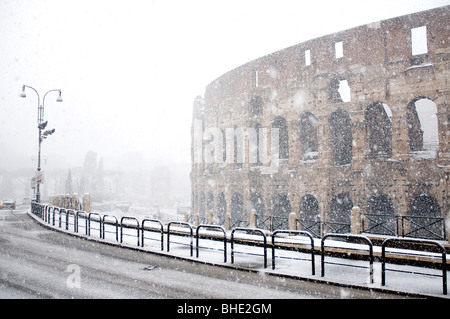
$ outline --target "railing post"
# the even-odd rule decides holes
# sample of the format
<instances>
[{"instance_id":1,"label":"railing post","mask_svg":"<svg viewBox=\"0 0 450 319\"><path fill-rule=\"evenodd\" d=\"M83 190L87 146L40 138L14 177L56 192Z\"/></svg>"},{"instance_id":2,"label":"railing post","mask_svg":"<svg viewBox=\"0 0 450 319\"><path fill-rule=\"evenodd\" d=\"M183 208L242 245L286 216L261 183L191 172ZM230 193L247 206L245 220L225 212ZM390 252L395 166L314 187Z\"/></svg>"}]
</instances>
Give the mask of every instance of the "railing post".
<instances>
[{"instance_id":1,"label":"railing post","mask_svg":"<svg viewBox=\"0 0 450 319\"><path fill-rule=\"evenodd\" d=\"M309 237L310 241L311 249L311 257L312 271L312 275L315 275L315 266L314 245L314 241L313 237L310 233L306 231L296 230L276 230L272 235L272 269L275 269L275 241L276 235L280 233L293 234L304 235L308 237Z\"/></svg>"},{"instance_id":2,"label":"railing post","mask_svg":"<svg viewBox=\"0 0 450 319\"><path fill-rule=\"evenodd\" d=\"M416 243L421 243L433 245L437 247L441 250L442 256L442 278L443 294L447 296L447 276L446 251L444 246L438 242L430 240L424 239L400 238L388 238L383 241L382 246L382 253L381 257L382 267L382 281L381 285L385 287L386 281L385 283L386 261L385 252L387 244L391 242Z\"/></svg>"},{"instance_id":3,"label":"railing post","mask_svg":"<svg viewBox=\"0 0 450 319\"><path fill-rule=\"evenodd\" d=\"M226 237L226 233L225 229L221 226L211 225L202 224L198 226L196 230L196 258L200 257L199 256L199 230L202 228L217 229L222 231L223 232L224 246L224 260L225 264L227 260Z\"/></svg>"},{"instance_id":4,"label":"railing post","mask_svg":"<svg viewBox=\"0 0 450 319\"><path fill-rule=\"evenodd\" d=\"M327 234L322 238L321 243L321 277L325 277L325 253L324 248L325 248L324 244L326 239L331 237L340 238L347 240L350 238L356 239L360 239L366 242L369 246L369 273L370 281L371 285L374 281L373 276L373 263L374 259L373 254L373 245L370 239L365 236L348 234L343 234L329 233L331 234Z\"/></svg>"},{"instance_id":5,"label":"railing post","mask_svg":"<svg viewBox=\"0 0 450 319\"><path fill-rule=\"evenodd\" d=\"M213 216L214 212L213 214L213 210L208 210L207 215L207 224L211 225L212 224Z\"/></svg>"},{"instance_id":6,"label":"railing post","mask_svg":"<svg viewBox=\"0 0 450 319\"><path fill-rule=\"evenodd\" d=\"M63 211L66 212L65 208L60 208L59 211L59 226L57 227L61 228L62 224L62 213Z\"/></svg>"},{"instance_id":7,"label":"railing post","mask_svg":"<svg viewBox=\"0 0 450 319\"><path fill-rule=\"evenodd\" d=\"M55 207L54 206L52 213L53 214L52 219L52 225L55 226L55 212L57 209L59 214L59 208Z\"/></svg>"},{"instance_id":8,"label":"railing post","mask_svg":"<svg viewBox=\"0 0 450 319\"><path fill-rule=\"evenodd\" d=\"M79 223L78 224L79 219L79 215L82 214L84 215L85 221L85 233L87 236L88 232L88 217L86 212L81 211L77 211L75 216L74 229L75 232L78 233L78 229Z\"/></svg>"},{"instance_id":9,"label":"railing post","mask_svg":"<svg viewBox=\"0 0 450 319\"><path fill-rule=\"evenodd\" d=\"M116 216L112 215L103 215L102 220L102 233L103 237L101 238L105 239L105 223L106 225L105 219L106 217L110 217L115 219L116 237L116 241L120 241L118 239L118 220Z\"/></svg>"},{"instance_id":10,"label":"railing post","mask_svg":"<svg viewBox=\"0 0 450 319\"><path fill-rule=\"evenodd\" d=\"M230 213L226 213L225 216L225 228L226 230L230 230L231 228L231 215Z\"/></svg>"},{"instance_id":11,"label":"railing post","mask_svg":"<svg viewBox=\"0 0 450 319\"><path fill-rule=\"evenodd\" d=\"M359 207L358 206L354 206L351 210L351 233L354 234L361 234L362 232L361 215L361 211Z\"/></svg>"},{"instance_id":12,"label":"railing post","mask_svg":"<svg viewBox=\"0 0 450 319\"><path fill-rule=\"evenodd\" d=\"M144 247L144 229L145 231L144 224L146 222L154 222L159 223L160 227L160 231L161 237L160 242L161 240L161 251L165 250L164 249L163 240L164 242L164 234L163 225L161 221L160 220L152 219L145 219L142 221L141 228L141 237L142 235L141 242L141 246Z\"/></svg>"},{"instance_id":13,"label":"railing post","mask_svg":"<svg viewBox=\"0 0 450 319\"><path fill-rule=\"evenodd\" d=\"M200 214L198 213L197 212L194 216L194 226L197 227L200 223Z\"/></svg>"},{"instance_id":14,"label":"railing post","mask_svg":"<svg viewBox=\"0 0 450 319\"><path fill-rule=\"evenodd\" d=\"M190 255L192 258L193 254L193 231L192 227L189 223L179 222L170 222L167 227L167 252L169 252L170 248L170 229L171 225L178 224L176 225L187 226L190 230Z\"/></svg>"},{"instance_id":15,"label":"railing post","mask_svg":"<svg viewBox=\"0 0 450 319\"><path fill-rule=\"evenodd\" d=\"M98 216L99 228L99 232L100 236L98 237L102 238L102 220L100 214L91 212L91 213L88 214L88 234L90 237L91 223L91 215L95 215Z\"/></svg>"},{"instance_id":16,"label":"railing post","mask_svg":"<svg viewBox=\"0 0 450 319\"><path fill-rule=\"evenodd\" d=\"M136 228L137 232L137 246L139 246L139 222L137 218L133 217L131 217L123 216L120 221L120 227L121 231L120 242L121 244L123 241L123 228L124 226L123 221L127 219L132 220L134 220L137 224L135 228Z\"/></svg>"},{"instance_id":17,"label":"railing post","mask_svg":"<svg viewBox=\"0 0 450 319\"><path fill-rule=\"evenodd\" d=\"M288 223L289 227L287 228L292 231L297 229L297 214L295 212L291 212L289 215L289 219Z\"/></svg>"},{"instance_id":18,"label":"railing post","mask_svg":"<svg viewBox=\"0 0 450 319\"><path fill-rule=\"evenodd\" d=\"M261 234L263 236L264 248L264 268L267 268L267 238L263 230L262 229L254 228L234 227L231 233L231 262L233 265L234 261L234 233L237 231L243 231L247 233L253 232L257 232Z\"/></svg>"},{"instance_id":19,"label":"railing post","mask_svg":"<svg viewBox=\"0 0 450 319\"><path fill-rule=\"evenodd\" d=\"M250 228L254 228L257 227L257 213L255 209L251 209L249 216L249 226Z\"/></svg>"}]
</instances>

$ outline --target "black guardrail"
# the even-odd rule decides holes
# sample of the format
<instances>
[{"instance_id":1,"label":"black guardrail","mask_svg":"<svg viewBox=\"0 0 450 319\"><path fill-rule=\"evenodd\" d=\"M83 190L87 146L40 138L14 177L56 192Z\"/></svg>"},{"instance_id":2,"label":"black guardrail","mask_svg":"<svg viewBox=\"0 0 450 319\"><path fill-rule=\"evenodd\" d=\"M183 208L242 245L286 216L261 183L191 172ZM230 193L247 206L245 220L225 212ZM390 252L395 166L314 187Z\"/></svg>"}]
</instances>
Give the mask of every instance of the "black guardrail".
<instances>
[{"instance_id":1,"label":"black guardrail","mask_svg":"<svg viewBox=\"0 0 450 319\"><path fill-rule=\"evenodd\" d=\"M315 275L315 267L314 246L314 241L313 237L310 233L306 231L294 230L276 230L272 235L272 269L275 269L275 249L276 247L275 242L275 238L276 238L278 234L290 234L288 235L294 234L299 235L306 236L308 237L310 241L311 263L312 271L312 275Z\"/></svg>"},{"instance_id":2,"label":"black guardrail","mask_svg":"<svg viewBox=\"0 0 450 319\"><path fill-rule=\"evenodd\" d=\"M189 227L188 228L190 232L189 236L190 238L190 255L192 258L193 254L193 230L192 226L188 223L184 222L179 222L176 221L168 223L167 230L167 252L171 251L170 250L170 233L171 235L170 229L172 225L176 225L185 227Z\"/></svg>"},{"instance_id":3,"label":"black guardrail","mask_svg":"<svg viewBox=\"0 0 450 319\"><path fill-rule=\"evenodd\" d=\"M113 218L114 220L115 231L115 235L116 241L119 241L118 232L119 227L118 226L118 220L116 216L112 215L103 215L102 218L102 239L105 239L106 230L105 227L106 224L111 224L111 222L109 222L105 219L108 218Z\"/></svg>"},{"instance_id":4,"label":"black guardrail","mask_svg":"<svg viewBox=\"0 0 450 319\"><path fill-rule=\"evenodd\" d=\"M227 245L226 230L221 226L215 225L199 224L201 225L197 226L196 233L196 256L198 259L199 255L199 232L201 228L204 228L212 230L219 230L223 233L224 251L224 261L226 264L227 258Z\"/></svg>"},{"instance_id":5,"label":"black guardrail","mask_svg":"<svg viewBox=\"0 0 450 319\"><path fill-rule=\"evenodd\" d=\"M56 207L42 204L32 203L31 212L45 223L63 229L63 214L65 221L64 229L69 232L72 218L73 220L73 231L79 234L80 218L84 219L85 236L90 236L92 226L90 221L96 221L99 225L100 238L104 239L107 232L112 233L104 228L106 224L115 227L115 241L123 244L124 228L136 229L136 235L126 234L128 236L137 236L137 247L144 247L145 232L153 231L160 233L161 250L164 250L164 234L167 238L167 252L170 252L171 236L190 237L190 256L193 257L193 227L190 223L174 221L167 224L166 231L161 221L154 219L145 219L140 223L136 217L123 216L120 221L113 215L102 215L95 213L89 213ZM231 245L231 261L233 265L235 254L234 245L237 243L250 246L263 246L264 268L267 268L267 236L272 236L271 249L272 247L272 269L275 269L276 249L294 249L304 252L306 243L295 243L285 236L283 242L277 242L281 234L304 236L310 239L309 250L311 258L312 275L315 275L315 255L320 253L314 249L314 239L311 233L305 231L280 229L270 233L258 228L235 227L231 231L229 241ZM396 245L409 250L408 244L414 244L414 250L430 252L430 247L435 247L441 253L442 281L442 294L447 295L447 268L445 247L437 241L425 239L389 237L383 241L381 257L382 267L382 286L386 286L386 271L400 271L393 269L386 269L386 263L392 259L386 258L386 248ZM374 260L373 245L370 239L365 236L352 234L330 233L321 238L321 276L325 277L325 265L326 261L325 246L325 241L334 238L348 243L363 242L369 246L368 250L370 283L373 283L373 264ZM223 241L224 263L227 263L227 232L222 226L202 224L196 227L196 257L199 258L199 239L204 238ZM340 254L341 258L348 259L352 258L353 251L361 256L362 248L352 248L348 246L343 248L351 252L346 254ZM236 240L235 232L243 232L247 234L256 235L256 237L241 236ZM200 229L210 230L212 232L200 234ZM159 226L154 227L148 226L149 222ZM172 228L176 225L181 227L177 229ZM425 275L436 276L431 274L421 273ZM412 275L419 273L411 271ZM349 262L343 266L350 266ZM120 241L119 238L119 227L120 229ZM359 266L355 266L359 268L366 268ZM58 216L58 223L55 222ZM182 245L186 243L177 243ZM419 244L424 247L417 246Z\"/></svg>"},{"instance_id":6,"label":"black guardrail","mask_svg":"<svg viewBox=\"0 0 450 319\"><path fill-rule=\"evenodd\" d=\"M144 219L141 224L141 237L142 235L141 242L141 246L144 247L144 239L145 241L144 231L154 231L153 229L149 228L145 228L145 222L149 222L156 223L159 225L160 238L161 246L161 251L165 250L164 249L164 229L163 225L161 221L156 219Z\"/></svg>"},{"instance_id":7,"label":"black guardrail","mask_svg":"<svg viewBox=\"0 0 450 319\"><path fill-rule=\"evenodd\" d=\"M231 262L233 265L234 261L234 235L236 231L244 232L248 234L251 233L251 234L260 233L263 238L264 259L264 268L267 268L267 238L265 233L264 230L256 228L251 228L237 227L232 229L231 234Z\"/></svg>"},{"instance_id":8,"label":"black guardrail","mask_svg":"<svg viewBox=\"0 0 450 319\"><path fill-rule=\"evenodd\" d=\"M97 220L99 224L99 229L98 227L99 233L99 238L102 238L102 219L99 213L89 213L88 216L88 230L87 232L89 237L91 234L91 228L92 230L91 223L92 220L91 216L97 216Z\"/></svg>"},{"instance_id":9,"label":"black guardrail","mask_svg":"<svg viewBox=\"0 0 450 319\"><path fill-rule=\"evenodd\" d=\"M139 220L136 218L135 217L123 216L120 221L120 243L123 243L123 228L135 228L137 231L137 246L139 246L139 232L140 234ZM136 222L136 226L126 225L124 225L124 221L127 220L131 220Z\"/></svg>"},{"instance_id":10,"label":"black guardrail","mask_svg":"<svg viewBox=\"0 0 450 319\"><path fill-rule=\"evenodd\" d=\"M355 240L360 241L364 241L369 247L369 275L371 285L374 281L373 276L373 264L374 260L373 251L373 245L371 241L368 237L360 235L340 234L336 234L330 233L332 234L327 234L322 238L321 243L321 276L324 277L325 275L325 246L324 244L326 239L333 238L337 238L342 239L347 242L354 242Z\"/></svg>"},{"instance_id":11,"label":"black guardrail","mask_svg":"<svg viewBox=\"0 0 450 319\"><path fill-rule=\"evenodd\" d=\"M442 244L438 242L430 240L423 239L403 238L389 238L384 240L382 244L382 254L381 258L382 266L382 286L385 286L386 282L385 276L386 270L386 260L387 262L386 253L386 247L390 244L397 243L396 249L397 248L399 243L403 249L409 249L407 245L412 243L429 245L437 247L440 251L442 255L441 268L442 266L442 278L443 294L447 296L447 280L446 257L446 251ZM429 274L423 273L419 273L423 275L427 275ZM411 274L415 273L418 274L417 272L410 272ZM395 271L397 270L391 269L389 271Z\"/></svg>"},{"instance_id":12,"label":"black guardrail","mask_svg":"<svg viewBox=\"0 0 450 319\"><path fill-rule=\"evenodd\" d=\"M83 215L85 220L85 234L88 235L88 214L85 212L81 211L77 211L75 215L74 226L74 232L78 233L79 229L79 219L80 215Z\"/></svg>"}]
</instances>

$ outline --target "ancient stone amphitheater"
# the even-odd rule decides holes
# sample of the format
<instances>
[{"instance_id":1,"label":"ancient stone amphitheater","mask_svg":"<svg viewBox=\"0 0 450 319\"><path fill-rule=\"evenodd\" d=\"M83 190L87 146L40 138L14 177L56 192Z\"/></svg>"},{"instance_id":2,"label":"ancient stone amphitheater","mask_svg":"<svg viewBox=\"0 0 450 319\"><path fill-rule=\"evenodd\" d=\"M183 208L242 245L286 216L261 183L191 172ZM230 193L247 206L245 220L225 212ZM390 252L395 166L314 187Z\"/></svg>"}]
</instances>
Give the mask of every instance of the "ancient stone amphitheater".
<instances>
[{"instance_id":1,"label":"ancient stone amphitheater","mask_svg":"<svg viewBox=\"0 0 450 319\"><path fill-rule=\"evenodd\" d=\"M352 207L360 207L364 232L392 235L404 232L423 237L444 236L444 223L449 211L448 190L450 167L450 46L450 5L357 27L304 42L246 63L222 75L207 86L204 97L197 97L194 102L192 129L192 215L197 221L232 226L252 226L269 229L287 228L289 217L295 216L295 228L308 230L318 235L325 232L350 232ZM267 170L277 157L275 169ZM275 157L269 152L277 145ZM272 159L263 161L264 153Z\"/></svg>"}]
</instances>

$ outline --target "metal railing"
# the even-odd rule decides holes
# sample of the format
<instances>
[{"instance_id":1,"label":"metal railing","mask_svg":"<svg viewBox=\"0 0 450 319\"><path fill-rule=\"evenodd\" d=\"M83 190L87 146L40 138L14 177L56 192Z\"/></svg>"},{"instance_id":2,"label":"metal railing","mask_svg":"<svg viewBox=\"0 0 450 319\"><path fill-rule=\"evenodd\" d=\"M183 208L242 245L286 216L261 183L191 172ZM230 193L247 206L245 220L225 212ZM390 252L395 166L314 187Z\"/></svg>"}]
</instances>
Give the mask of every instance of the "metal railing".
<instances>
[{"instance_id":1,"label":"metal railing","mask_svg":"<svg viewBox=\"0 0 450 319\"><path fill-rule=\"evenodd\" d=\"M384 240L382 244L382 254L381 258L382 264L382 286L386 286L386 281L385 276L386 270L395 271L399 271L392 269L386 269L386 248L388 244L395 243L406 244L410 243L430 245L437 247L440 251L442 255L441 256L442 280L443 294L447 296L447 274L446 255L446 251L444 247L439 243L431 240L419 239L393 238L389 238ZM432 276L431 274L412 272L408 273L414 274L418 274ZM408 249L407 245L402 245L402 249Z\"/></svg>"},{"instance_id":2,"label":"metal railing","mask_svg":"<svg viewBox=\"0 0 450 319\"><path fill-rule=\"evenodd\" d=\"M79 229L79 217L80 215L84 215L85 223L85 234L88 235L88 214L85 212L81 211L77 211L75 215L74 226L74 232L78 233Z\"/></svg>"},{"instance_id":3,"label":"metal railing","mask_svg":"<svg viewBox=\"0 0 450 319\"><path fill-rule=\"evenodd\" d=\"M361 214L362 218L362 231L366 233L370 233L383 235L420 238L425 239L442 240L446 240L446 234L445 219L441 217L408 216L404 216L384 214Z\"/></svg>"},{"instance_id":4,"label":"metal railing","mask_svg":"<svg viewBox=\"0 0 450 319\"><path fill-rule=\"evenodd\" d=\"M112 215L103 215L102 220L102 239L105 239L105 235L107 232L105 226L106 225L108 224L111 225L111 222L109 222L105 219L108 218L114 218L115 231L115 235L116 241L119 241L118 234L118 220L116 216Z\"/></svg>"},{"instance_id":5,"label":"metal railing","mask_svg":"<svg viewBox=\"0 0 450 319\"><path fill-rule=\"evenodd\" d=\"M261 218L257 215L257 224L259 228L265 229L271 231L273 231L277 229L287 229L288 222L288 218L284 217L276 216L268 216Z\"/></svg>"},{"instance_id":6,"label":"metal railing","mask_svg":"<svg viewBox=\"0 0 450 319\"><path fill-rule=\"evenodd\" d=\"M391 236L411 237L438 240L446 240L447 236L446 231L445 219L441 217L407 216L394 215L390 214L370 214L362 213L361 217L362 233ZM310 232L316 238L321 238L324 234L331 233L350 233L351 229L351 222L343 222L323 221L319 218L314 219L296 218L296 229ZM277 216L263 216L256 215L256 227L272 232L278 229L288 229L288 218ZM231 218L230 223L230 228L243 227L249 227L250 223L248 219ZM193 215L189 215L188 221L194 224L195 220ZM198 224L207 224L206 218L201 218ZM223 226L226 222L222 220L217 224Z\"/></svg>"},{"instance_id":7,"label":"metal railing","mask_svg":"<svg viewBox=\"0 0 450 319\"><path fill-rule=\"evenodd\" d=\"M144 239L145 241L144 231L155 231L155 229L153 228L145 228L144 226L145 222L157 223L159 226L160 237L161 247L161 251L165 250L164 249L164 231L162 222L160 220L152 219L144 219L141 224L141 237L142 235L141 242L141 246L144 247Z\"/></svg>"},{"instance_id":8,"label":"metal railing","mask_svg":"<svg viewBox=\"0 0 450 319\"><path fill-rule=\"evenodd\" d=\"M325 277L325 240L331 238L337 238L342 239L347 242L351 241L352 242L356 240L359 241L364 241L369 247L369 276L371 285L374 282L373 277L373 264L374 260L373 251L373 245L370 239L365 236L360 235L340 234L326 234L321 241L321 277Z\"/></svg>"},{"instance_id":9,"label":"metal railing","mask_svg":"<svg viewBox=\"0 0 450 319\"><path fill-rule=\"evenodd\" d=\"M267 268L267 248L272 247L272 269L275 269L276 249L304 251L311 255L311 273L315 276L315 255L321 253L321 277L325 276L325 264L331 264L335 262L326 261L326 255L333 252L325 251L325 242L329 239L345 240L346 248L349 252L340 254L340 259L361 259L361 256L368 256L369 262L369 271L370 283L373 283L374 272L373 267L374 259L373 244L366 236L350 234L330 233L322 237L320 242L321 248L320 252L314 248L314 236L309 232L301 230L294 230L278 229L271 233L259 228L252 228L236 227L230 230L230 237L227 236L227 232L222 226L203 224L196 227L196 258L199 258L199 239L208 239L216 241L223 241L223 255L224 263L227 263L227 244L231 244L231 264L234 264L236 243L249 246L258 246L263 248L264 268ZM92 222L97 222L99 226L100 239L105 239L105 235L108 231L105 226L115 227L115 241L123 244L124 228L136 229L136 234L125 234L137 238L137 247L144 247L145 232L156 232L160 234L161 251L164 247L164 234L167 238L167 252L170 252L170 244L175 243L170 236L186 237L190 238L190 256L193 257L193 236L194 228L188 223L175 221L168 223L166 229L160 220L145 219L141 222L135 217L122 217L120 223L114 215L102 215L59 208L48 205L32 203L31 213L44 221L43 222L61 229L70 230L73 220L73 232L79 233L80 218L85 219L84 228L86 237L91 235ZM437 247L442 255L440 264L442 269L442 288L443 294L447 294L447 268L445 247L435 240L391 237L385 240L382 245L381 261L382 265L382 287L386 284L386 271L400 271L395 269L386 269L386 263L395 257L386 258L386 247L390 247L394 244L400 245L402 249L408 249L407 244L421 244L413 250L429 252L431 246ZM309 237L309 243L295 241L285 235L281 241L281 234ZM348 244L356 242L361 242L368 245L368 250L360 247L355 248ZM337 265L366 268L362 265L352 265L347 261L346 263ZM238 253L261 256L261 253L242 251ZM411 270L410 274L422 274L430 276L437 276ZM241 236L237 239L235 234L242 231L247 236ZM272 237L271 246L267 242L267 235ZM221 251L216 245L206 248ZM201 229L209 230L210 232L200 232ZM120 227L120 240L117 232ZM181 226L174 230L174 225ZM149 226L148 223L158 224ZM332 248L328 244L326 248Z\"/></svg>"},{"instance_id":10,"label":"metal railing","mask_svg":"<svg viewBox=\"0 0 450 319\"><path fill-rule=\"evenodd\" d=\"M99 233L99 238L102 238L102 219L100 215L101 214L95 213L89 213L88 216L88 222L87 235L90 236L91 234L91 228L92 230L91 223L92 220L91 216L97 216L97 221L99 224L99 229L98 227Z\"/></svg>"},{"instance_id":11,"label":"metal railing","mask_svg":"<svg viewBox=\"0 0 450 319\"><path fill-rule=\"evenodd\" d=\"M172 225L176 225L184 227L186 227L189 229L190 245L190 255L192 258L193 254L193 230L192 226L188 223L184 222L177 222L176 221L168 223L167 230L167 252L171 251L170 250L170 233L171 235L170 229ZM185 236L185 234L182 235Z\"/></svg>"},{"instance_id":12,"label":"metal railing","mask_svg":"<svg viewBox=\"0 0 450 319\"><path fill-rule=\"evenodd\" d=\"M322 237L322 233L321 229L322 229L320 218L314 219L298 218L300 219L296 219L296 227L298 230L298 225L300 225L300 229L308 232L314 237L318 238Z\"/></svg>"},{"instance_id":13,"label":"metal railing","mask_svg":"<svg viewBox=\"0 0 450 319\"><path fill-rule=\"evenodd\" d=\"M332 233L349 233L351 229L351 224L349 223L322 221L320 218L314 219L296 218L296 229L300 228L302 230L307 231L312 234L314 238L319 238L323 237L323 234Z\"/></svg>"},{"instance_id":14,"label":"metal railing","mask_svg":"<svg viewBox=\"0 0 450 319\"><path fill-rule=\"evenodd\" d=\"M439 240L445 240L446 235L445 219L438 217L409 216L401 216L402 233L402 237L410 237L430 239Z\"/></svg>"},{"instance_id":15,"label":"metal railing","mask_svg":"<svg viewBox=\"0 0 450 319\"><path fill-rule=\"evenodd\" d=\"M125 216L121 218L120 223L120 243L123 243L123 234L124 236L123 230L124 226L126 228L135 228L137 232L137 237L136 235L137 241L137 246L139 246L139 240L140 236L139 235L140 231L139 220L137 219L138 218ZM136 222L136 226L132 225L134 226L128 224L124 225L124 220L131 220Z\"/></svg>"},{"instance_id":16,"label":"metal railing","mask_svg":"<svg viewBox=\"0 0 450 319\"><path fill-rule=\"evenodd\" d=\"M333 233L343 234L346 233L350 233L351 229L351 227L350 223L337 222L323 221L322 224L322 234Z\"/></svg>"},{"instance_id":17,"label":"metal railing","mask_svg":"<svg viewBox=\"0 0 450 319\"><path fill-rule=\"evenodd\" d=\"M276 230L272 235L272 269L275 269L275 250L276 246L275 243L275 238L276 238L278 234L289 234L289 235L293 234L307 236L310 240L311 265L312 267L312 275L315 275L315 267L314 246L314 241L313 237L310 233L306 231L292 230Z\"/></svg>"},{"instance_id":18,"label":"metal railing","mask_svg":"<svg viewBox=\"0 0 450 319\"><path fill-rule=\"evenodd\" d=\"M383 235L393 236L397 236L399 233L399 219L397 215L379 214L361 214L362 224L362 232L367 233L371 233Z\"/></svg>"},{"instance_id":19,"label":"metal railing","mask_svg":"<svg viewBox=\"0 0 450 319\"><path fill-rule=\"evenodd\" d=\"M224 254L224 261L226 264L227 258L227 240L226 233L225 229L221 226L215 225L210 225L202 224L198 226L196 230L196 256L198 259L199 255L199 232L201 228L204 228L212 230L220 230L223 234L224 250L223 248Z\"/></svg>"},{"instance_id":20,"label":"metal railing","mask_svg":"<svg viewBox=\"0 0 450 319\"><path fill-rule=\"evenodd\" d=\"M264 260L264 268L267 268L267 239L266 235L262 229L253 228L249 228L237 227L232 229L231 234L231 262L233 265L234 261L234 235L236 231L239 231L253 234L258 233L263 237Z\"/></svg>"}]
</instances>

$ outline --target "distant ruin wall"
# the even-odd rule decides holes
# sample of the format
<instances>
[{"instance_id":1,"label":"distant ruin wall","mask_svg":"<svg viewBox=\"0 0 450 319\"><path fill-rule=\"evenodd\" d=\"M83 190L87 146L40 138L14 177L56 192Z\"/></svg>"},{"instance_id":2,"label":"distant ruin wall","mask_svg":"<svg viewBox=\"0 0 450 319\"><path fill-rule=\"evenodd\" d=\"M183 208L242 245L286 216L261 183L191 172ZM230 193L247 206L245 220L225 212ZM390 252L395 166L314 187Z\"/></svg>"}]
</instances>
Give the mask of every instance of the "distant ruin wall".
<instances>
[{"instance_id":1,"label":"distant ruin wall","mask_svg":"<svg viewBox=\"0 0 450 319\"><path fill-rule=\"evenodd\" d=\"M349 224L351 207L360 206L362 214L448 216L448 189L450 166L450 98L450 21L449 6L439 8L373 23L307 41L252 61L222 75L207 86L204 98L198 96L194 103L192 135L192 212L201 216L212 210L217 222L223 222L226 213L230 213L236 224L241 220L245 220L252 209L256 209L260 226L269 220L284 227L291 212L295 212L300 220L318 220ZM261 153L262 128L278 133L279 168L272 174L261 174L262 168L270 164L251 160L252 145L256 144ZM237 132L240 127L245 132L256 132L256 139L252 141L246 135L240 145ZM230 152L238 153L243 151L245 162L230 161ZM235 133L233 146L227 138L227 129Z\"/></svg>"}]
</instances>

